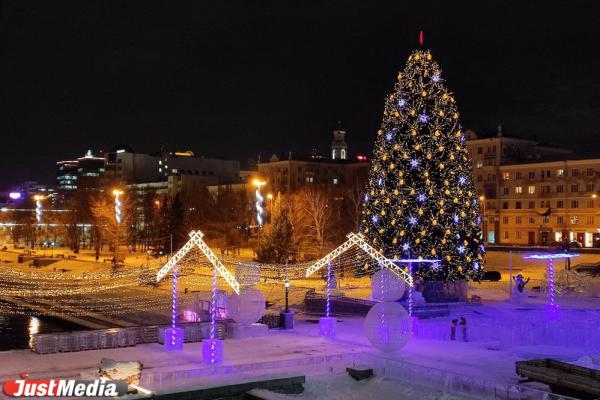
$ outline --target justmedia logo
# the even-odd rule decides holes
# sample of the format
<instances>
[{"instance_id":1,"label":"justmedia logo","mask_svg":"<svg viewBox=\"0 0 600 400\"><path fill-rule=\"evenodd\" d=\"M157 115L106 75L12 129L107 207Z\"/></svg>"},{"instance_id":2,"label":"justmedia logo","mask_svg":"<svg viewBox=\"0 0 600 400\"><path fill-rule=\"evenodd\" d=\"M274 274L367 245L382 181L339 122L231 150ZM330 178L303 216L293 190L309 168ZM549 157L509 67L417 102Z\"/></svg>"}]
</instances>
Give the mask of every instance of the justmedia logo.
<instances>
[{"instance_id":1,"label":"justmedia logo","mask_svg":"<svg viewBox=\"0 0 600 400\"><path fill-rule=\"evenodd\" d=\"M7 396L16 397L114 397L127 394L128 389L128 385L125 381L117 380L84 380L62 379L28 380L28 373L20 373L20 379L9 380L3 383L3 391Z\"/></svg>"}]
</instances>

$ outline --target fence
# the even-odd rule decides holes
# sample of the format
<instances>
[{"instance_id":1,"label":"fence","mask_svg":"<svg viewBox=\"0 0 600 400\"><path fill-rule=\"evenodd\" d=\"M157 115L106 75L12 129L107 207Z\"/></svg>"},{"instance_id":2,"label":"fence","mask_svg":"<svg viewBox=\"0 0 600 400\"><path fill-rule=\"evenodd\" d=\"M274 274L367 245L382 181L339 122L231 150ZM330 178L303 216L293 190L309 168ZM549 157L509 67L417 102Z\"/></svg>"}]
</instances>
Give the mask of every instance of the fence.
<instances>
[{"instance_id":1,"label":"fence","mask_svg":"<svg viewBox=\"0 0 600 400\"><path fill-rule=\"evenodd\" d=\"M495 342L499 346L526 346L547 345L551 346L575 348L582 351L598 351L600 347L600 337L597 333L597 328L600 324L600 314L593 310L564 310L559 321L546 320L543 311L528 310L521 316L504 316L500 315L493 318L479 317L468 318L468 341L487 343ZM450 340L450 321L420 321L415 330L415 336L423 339ZM458 340L463 332L456 331Z\"/></svg>"},{"instance_id":2,"label":"fence","mask_svg":"<svg viewBox=\"0 0 600 400\"><path fill-rule=\"evenodd\" d=\"M110 329L40 334L34 334L30 343L33 351L40 354L67 352L135 346L137 344L162 342L161 329L169 326L165 326L146 326L131 328L114 328ZM199 342L203 337L208 338L209 322L202 323L187 323L178 325L184 329L184 342ZM218 321L218 338L223 339L226 335L226 326L224 321Z\"/></svg>"}]
</instances>

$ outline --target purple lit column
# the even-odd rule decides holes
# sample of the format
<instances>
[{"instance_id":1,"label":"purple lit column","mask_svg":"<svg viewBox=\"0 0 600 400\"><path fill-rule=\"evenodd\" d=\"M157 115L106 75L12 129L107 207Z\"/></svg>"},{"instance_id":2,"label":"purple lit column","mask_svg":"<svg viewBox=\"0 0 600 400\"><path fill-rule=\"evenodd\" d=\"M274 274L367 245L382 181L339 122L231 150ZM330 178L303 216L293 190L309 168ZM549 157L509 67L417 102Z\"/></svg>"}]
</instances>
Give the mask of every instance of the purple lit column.
<instances>
[{"instance_id":1,"label":"purple lit column","mask_svg":"<svg viewBox=\"0 0 600 400\"><path fill-rule=\"evenodd\" d=\"M173 275L172 282L172 297L171 320L171 327L165 330L164 344L166 349L170 351L183 349L184 333L183 329L177 327L178 305L178 268L176 263L172 270Z\"/></svg>"},{"instance_id":2,"label":"purple lit column","mask_svg":"<svg viewBox=\"0 0 600 400\"><path fill-rule=\"evenodd\" d=\"M319 335L331 338L335 338L336 318L331 316L331 291L332 265L331 260L327 266L326 294L326 298L325 311L326 316L320 318L319 323Z\"/></svg>"},{"instance_id":3,"label":"purple lit column","mask_svg":"<svg viewBox=\"0 0 600 400\"><path fill-rule=\"evenodd\" d=\"M560 309L558 304L556 304L555 293L554 271L554 267L553 263L554 259L563 259L576 257L579 255L566 252L561 253L551 253L535 254L526 256L523 258L530 260L545 260L547 264L548 294L548 303L545 307L546 314L546 318L552 320L556 320L560 319Z\"/></svg>"},{"instance_id":4,"label":"purple lit column","mask_svg":"<svg viewBox=\"0 0 600 400\"><path fill-rule=\"evenodd\" d=\"M216 268L213 268L212 285L212 293L210 313L211 317L210 338L207 340L203 340L202 345L202 354L203 362L207 364L217 364L223 361L223 345L222 341L218 339L217 328L217 274L218 272Z\"/></svg>"},{"instance_id":5,"label":"purple lit column","mask_svg":"<svg viewBox=\"0 0 600 400\"><path fill-rule=\"evenodd\" d=\"M546 308L548 319L560 319L559 313L560 311L558 306L555 302L555 293L554 274L554 270L553 259L549 258L547 261L547 266L548 288L548 304Z\"/></svg>"}]
</instances>

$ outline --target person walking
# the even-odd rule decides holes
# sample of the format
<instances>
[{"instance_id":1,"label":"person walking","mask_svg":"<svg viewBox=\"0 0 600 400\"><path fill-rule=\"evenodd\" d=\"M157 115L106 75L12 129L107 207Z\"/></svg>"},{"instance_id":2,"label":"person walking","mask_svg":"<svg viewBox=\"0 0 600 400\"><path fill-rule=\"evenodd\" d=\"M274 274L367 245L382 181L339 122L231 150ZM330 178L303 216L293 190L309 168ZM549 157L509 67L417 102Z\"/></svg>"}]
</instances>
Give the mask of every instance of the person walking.
<instances>
[{"instance_id":1,"label":"person walking","mask_svg":"<svg viewBox=\"0 0 600 400\"><path fill-rule=\"evenodd\" d=\"M460 322L462 333L462 338L464 342L466 342L468 341L467 336L467 321L465 317L461 315Z\"/></svg>"},{"instance_id":2,"label":"person walking","mask_svg":"<svg viewBox=\"0 0 600 400\"><path fill-rule=\"evenodd\" d=\"M450 340L455 341L456 339L456 330L458 321L457 319L453 319L451 322L451 335Z\"/></svg>"}]
</instances>

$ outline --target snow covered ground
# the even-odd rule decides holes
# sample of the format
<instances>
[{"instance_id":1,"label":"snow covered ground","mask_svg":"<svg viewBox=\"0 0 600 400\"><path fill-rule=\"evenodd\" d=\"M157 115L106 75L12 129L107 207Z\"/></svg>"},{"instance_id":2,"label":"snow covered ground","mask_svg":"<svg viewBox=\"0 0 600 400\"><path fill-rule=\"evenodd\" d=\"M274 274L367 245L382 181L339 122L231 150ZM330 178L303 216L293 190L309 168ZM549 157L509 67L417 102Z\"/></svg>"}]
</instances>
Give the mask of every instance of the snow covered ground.
<instances>
[{"instance_id":1,"label":"snow covered ground","mask_svg":"<svg viewBox=\"0 0 600 400\"><path fill-rule=\"evenodd\" d=\"M383 354L372 348L364 334L362 318L339 318L336 340L326 339L318 336L318 325L309 321L299 321L293 331L272 330L267 337L224 341L224 363L216 368L201 364L201 343L186 343L182 352L166 352L160 344L139 345L134 347L59 354L39 355L27 350L17 350L0 353L0 381L15 377L21 372L28 372L31 378L70 377L90 377L96 373L101 359L105 357L123 361L139 361L143 362L142 386L160 392L230 383L243 379L269 378L289 373L307 375L306 391L298 399L326 398L331 399L389 398L391 392L398 399L423 399L454 398L451 394L466 395L456 389L466 384L487 387L497 386L502 388L517 387L518 379L514 372L514 362L530 355L557 354L561 352L571 356L572 349L553 346L523 347L493 347L487 343L435 340L413 338L402 350L388 354ZM355 383L344 375L345 367L358 364L374 366L378 376L368 382ZM580 362L593 367L598 359L594 353L576 355ZM464 314L468 309L452 310ZM402 385L395 384L395 380L402 381ZM367 392L374 395L365 398Z\"/></svg>"},{"instance_id":2,"label":"snow covered ground","mask_svg":"<svg viewBox=\"0 0 600 400\"><path fill-rule=\"evenodd\" d=\"M451 400L466 399L470 397L444 394L442 391L387 378L375 377L371 379L357 382L346 374L334 374L336 375L316 377L307 380L304 392L299 395L286 395L275 393L262 389L255 389L249 392L267 400L289 400L293 399L304 400L322 399L335 400L391 399L410 399L435 400L440 399Z\"/></svg>"}]
</instances>

